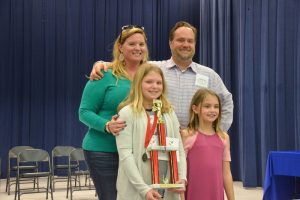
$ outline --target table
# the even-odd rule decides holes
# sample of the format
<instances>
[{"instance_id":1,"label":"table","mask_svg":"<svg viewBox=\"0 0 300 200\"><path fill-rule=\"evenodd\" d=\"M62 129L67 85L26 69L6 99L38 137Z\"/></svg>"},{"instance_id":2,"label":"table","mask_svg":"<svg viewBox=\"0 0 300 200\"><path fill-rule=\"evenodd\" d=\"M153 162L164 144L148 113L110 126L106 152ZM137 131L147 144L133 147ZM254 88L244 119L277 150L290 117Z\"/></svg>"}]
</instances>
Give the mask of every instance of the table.
<instances>
[{"instance_id":1,"label":"table","mask_svg":"<svg viewBox=\"0 0 300 200\"><path fill-rule=\"evenodd\" d=\"M263 200L289 200L294 197L295 193L299 193L300 189L300 178L295 178L300 176L300 151L271 151L268 156L264 186L264 193Z\"/></svg>"}]
</instances>

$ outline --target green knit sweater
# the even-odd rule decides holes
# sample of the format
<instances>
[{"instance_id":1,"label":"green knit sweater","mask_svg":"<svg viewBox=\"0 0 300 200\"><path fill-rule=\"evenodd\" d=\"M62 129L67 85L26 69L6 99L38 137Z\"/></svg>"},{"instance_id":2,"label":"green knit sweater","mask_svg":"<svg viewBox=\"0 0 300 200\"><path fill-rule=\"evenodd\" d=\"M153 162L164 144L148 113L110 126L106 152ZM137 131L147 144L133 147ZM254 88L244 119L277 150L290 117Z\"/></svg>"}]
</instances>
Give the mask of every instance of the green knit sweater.
<instances>
[{"instance_id":1,"label":"green knit sweater","mask_svg":"<svg viewBox=\"0 0 300 200\"><path fill-rule=\"evenodd\" d=\"M106 152L117 152L115 137L111 134L105 132L105 126L106 122L110 121L112 116L117 113L117 108L120 102L124 100L127 96L129 92L131 84L131 81L125 78L120 78L118 79L113 75L111 70L109 70L102 79L97 81L88 81L85 87L83 92L79 110L79 117L80 121L87 125L89 129L85 136L83 140L82 147L84 150Z\"/></svg>"}]
</instances>

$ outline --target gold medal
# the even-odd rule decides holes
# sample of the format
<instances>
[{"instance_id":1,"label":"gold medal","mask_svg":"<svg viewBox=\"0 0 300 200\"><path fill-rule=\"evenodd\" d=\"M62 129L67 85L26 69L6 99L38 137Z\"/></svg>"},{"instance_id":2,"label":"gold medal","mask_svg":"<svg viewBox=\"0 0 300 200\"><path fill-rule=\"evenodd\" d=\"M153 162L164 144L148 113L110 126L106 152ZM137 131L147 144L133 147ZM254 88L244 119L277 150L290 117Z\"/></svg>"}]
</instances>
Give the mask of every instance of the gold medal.
<instances>
[{"instance_id":1,"label":"gold medal","mask_svg":"<svg viewBox=\"0 0 300 200\"><path fill-rule=\"evenodd\" d=\"M147 156L146 151L142 156L143 163L144 162L148 161L147 160Z\"/></svg>"}]
</instances>

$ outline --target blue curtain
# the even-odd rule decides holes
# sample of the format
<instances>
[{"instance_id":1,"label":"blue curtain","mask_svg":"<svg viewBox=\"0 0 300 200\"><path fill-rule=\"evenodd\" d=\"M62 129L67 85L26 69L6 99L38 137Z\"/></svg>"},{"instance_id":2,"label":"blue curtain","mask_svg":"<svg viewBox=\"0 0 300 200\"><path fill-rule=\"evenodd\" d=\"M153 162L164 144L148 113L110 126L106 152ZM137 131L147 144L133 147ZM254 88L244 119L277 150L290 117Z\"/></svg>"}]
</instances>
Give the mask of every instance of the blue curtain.
<instances>
[{"instance_id":1,"label":"blue curtain","mask_svg":"<svg viewBox=\"0 0 300 200\"><path fill-rule=\"evenodd\" d=\"M300 150L300 120L299 116L300 98L299 94L300 78L300 7L300 1L294 0L241 0L239 6L239 15L240 20L237 25L238 29L237 45L237 54L235 54L236 66L233 71L234 77L233 89L236 108L235 113L235 123L233 127L233 131L237 137L232 141L236 144L234 147L238 159L239 173L239 177L244 181L244 185L249 187L253 186L262 185L262 181L265 174L265 169L268 152L271 150Z\"/></svg>"},{"instance_id":2,"label":"blue curtain","mask_svg":"<svg viewBox=\"0 0 300 200\"><path fill-rule=\"evenodd\" d=\"M218 72L233 95L235 106L233 124L229 132L231 137L232 171L235 180L242 180L246 187L262 186L267 156L270 150L293 150L300 149L300 89L300 1L294 0L134 0L0 0L0 135L2 140L0 144L0 156L2 160L2 170L5 171L8 150L15 145L30 145L37 148L42 148L50 152L55 145L71 145L79 148L87 128L79 122L77 112L83 88L87 80L84 75L89 73L96 59L110 60L113 43L122 26L128 24L138 24L144 26L147 33L151 59L169 59L168 34L170 29L178 20L185 20L196 26L199 30L196 54L194 60L212 68Z\"/></svg>"},{"instance_id":3,"label":"blue curtain","mask_svg":"<svg viewBox=\"0 0 300 200\"><path fill-rule=\"evenodd\" d=\"M2 141L0 145L0 155L2 159L3 171L6 171L6 163L8 151L11 147L18 145L30 145L37 148L42 148L50 152L55 145L71 145L80 148L82 139L87 129L78 119L78 109L82 91L87 80L84 74L89 74L92 65L97 59L111 60L111 53L114 41L122 26L128 24L139 24L144 26L148 36L148 41L152 59L169 58L168 35L169 29L180 19L192 22L199 6L198 2L188 0L184 2L177 0L160 1L138 0L28 0L24 1L16 0L0 0L0 64L1 68L0 79L0 132Z\"/></svg>"}]
</instances>

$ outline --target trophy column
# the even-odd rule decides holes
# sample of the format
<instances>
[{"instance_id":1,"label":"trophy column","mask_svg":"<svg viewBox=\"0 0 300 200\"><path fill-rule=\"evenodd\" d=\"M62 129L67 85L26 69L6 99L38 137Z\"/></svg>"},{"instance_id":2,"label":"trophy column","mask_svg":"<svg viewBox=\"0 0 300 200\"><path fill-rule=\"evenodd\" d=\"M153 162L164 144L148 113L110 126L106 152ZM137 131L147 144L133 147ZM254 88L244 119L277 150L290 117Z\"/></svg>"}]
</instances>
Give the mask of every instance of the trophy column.
<instances>
[{"instance_id":1,"label":"trophy column","mask_svg":"<svg viewBox=\"0 0 300 200\"><path fill-rule=\"evenodd\" d=\"M148 149L150 152L151 171L152 177L152 187L155 188L180 188L185 186L182 184L177 184L175 183L179 180L178 173L178 168L176 150L178 150L178 146L177 148L172 147L168 147L167 141L166 138L165 126L161 110L162 108L162 104L160 100L154 100L153 105L153 110L158 119L156 128L158 141L157 142L157 146L153 146L153 145L149 148ZM166 152L168 152L169 165L170 171L170 181L166 178L161 184L159 181L159 170L158 153L159 151Z\"/></svg>"}]
</instances>

